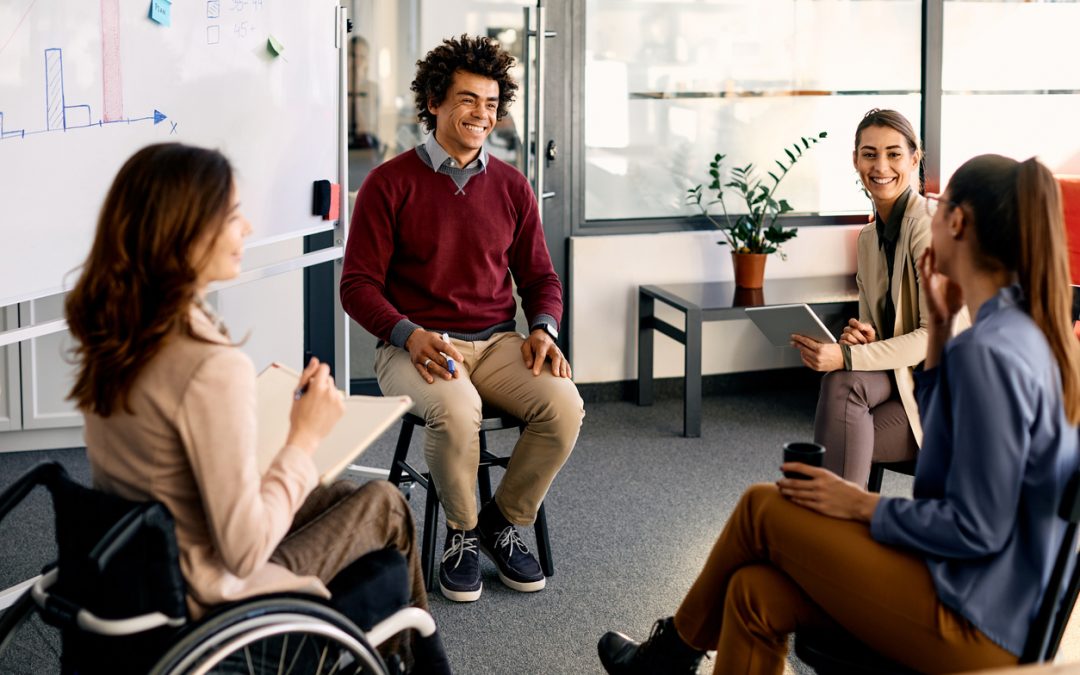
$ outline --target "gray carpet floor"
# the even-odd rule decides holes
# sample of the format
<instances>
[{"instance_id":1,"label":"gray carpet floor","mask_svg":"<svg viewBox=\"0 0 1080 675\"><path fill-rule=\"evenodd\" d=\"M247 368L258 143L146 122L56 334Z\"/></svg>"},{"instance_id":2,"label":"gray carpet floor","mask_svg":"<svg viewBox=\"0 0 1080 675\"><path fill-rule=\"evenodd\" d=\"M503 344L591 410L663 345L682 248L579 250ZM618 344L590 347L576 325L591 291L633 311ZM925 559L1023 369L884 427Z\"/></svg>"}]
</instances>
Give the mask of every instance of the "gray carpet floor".
<instances>
[{"instance_id":1,"label":"gray carpet floor","mask_svg":"<svg viewBox=\"0 0 1080 675\"><path fill-rule=\"evenodd\" d=\"M483 560L484 593L478 602L455 604L433 592L430 604L456 672L470 674L536 673L571 674L602 673L596 654L596 641L602 633L613 628L643 638L656 618L672 614L699 570L715 538L747 484L776 479L783 442L810 439L816 392L805 378L796 378L792 386L706 397L701 439L681 438L682 400L661 400L646 409L625 401L586 404L586 419L576 448L546 499L555 570L543 592L522 595L501 585L491 562ZM23 507L0 526L0 590L29 576L52 555L49 517L42 497ZM5 485L41 459L59 458L75 477L89 479L82 450L0 454L0 485ZM361 464L388 467L397 430L389 432L362 458ZM910 478L887 472L883 493L910 494ZM517 434L497 431L489 440L492 451L508 453ZM414 489L411 501L418 522L422 522L425 493ZM411 458L422 466L420 438L414 438ZM790 673L809 672L792 656ZM713 672L711 661L701 672Z\"/></svg>"}]
</instances>

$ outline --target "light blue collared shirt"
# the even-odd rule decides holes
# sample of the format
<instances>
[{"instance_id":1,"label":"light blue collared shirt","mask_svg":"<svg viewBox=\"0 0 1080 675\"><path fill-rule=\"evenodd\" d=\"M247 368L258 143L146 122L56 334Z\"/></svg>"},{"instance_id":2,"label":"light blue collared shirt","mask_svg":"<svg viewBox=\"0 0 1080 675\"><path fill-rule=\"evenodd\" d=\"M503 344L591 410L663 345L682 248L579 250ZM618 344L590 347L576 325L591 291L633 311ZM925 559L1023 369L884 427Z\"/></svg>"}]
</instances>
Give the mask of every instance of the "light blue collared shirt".
<instances>
[{"instance_id":1,"label":"light blue collared shirt","mask_svg":"<svg viewBox=\"0 0 1080 675\"><path fill-rule=\"evenodd\" d=\"M939 367L916 374L916 392L925 438L917 462L913 499L881 498L871 522L871 533L878 542L906 547L926 560L939 600L967 619L994 642L1019 656L1064 536L1066 524L1056 513L1066 484L1077 469L1080 434L1065 416L1058 364L1042 331L1028 315L1019 285L1005 288L979 308L972 328L955 336L946 346Z\"/></svg>"}]
</instances>

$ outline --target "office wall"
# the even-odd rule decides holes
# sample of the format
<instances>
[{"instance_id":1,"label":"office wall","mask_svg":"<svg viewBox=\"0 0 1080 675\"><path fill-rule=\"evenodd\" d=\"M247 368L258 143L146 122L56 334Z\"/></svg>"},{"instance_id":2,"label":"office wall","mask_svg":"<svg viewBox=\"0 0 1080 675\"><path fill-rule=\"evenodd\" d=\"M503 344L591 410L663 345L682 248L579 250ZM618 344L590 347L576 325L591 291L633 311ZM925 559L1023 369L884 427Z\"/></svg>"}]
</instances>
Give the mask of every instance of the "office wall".
<instances>
[{"instance_id":1,"label":"office wall","mask_svg":"<svg viewBox=\"0 0 1080 675\"><path fill-rule=\"evenodd\" d=\"M603 383L637 379L637 290L639 285L704 281L730 281L734 277L728 248L716 245L721 235L714 231L572 237L570 247L571 329L571 357L577 383ZM794 349L773 347L748 320L707 323L703 329L703 374L714 374L770 369L801 365ZM858 225L802 228L796 238L784 246L788 260L771 255L766 265L766 279L854 273ZM655 342L655 377L681 376L683 372L683 346L658 333ZM657 302L657 315L680 327L682 314Z\"/></svg>"}]
</instances>

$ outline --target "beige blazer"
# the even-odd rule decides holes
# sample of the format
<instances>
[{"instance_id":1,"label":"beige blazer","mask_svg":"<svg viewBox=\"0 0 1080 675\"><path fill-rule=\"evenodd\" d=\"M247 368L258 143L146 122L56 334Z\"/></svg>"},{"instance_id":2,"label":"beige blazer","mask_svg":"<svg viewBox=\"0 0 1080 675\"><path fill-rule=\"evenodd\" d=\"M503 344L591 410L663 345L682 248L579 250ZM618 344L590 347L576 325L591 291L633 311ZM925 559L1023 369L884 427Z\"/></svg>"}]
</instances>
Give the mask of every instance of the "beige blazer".
<instances>
[{"instance_id":1,"label":"beige blazer","mask_svg":"<svg viewBox=\"0 0 1080 675\"><path fill-rule=\"evenodd\" d=\"M330 597L326 588L316 577L302 577L267 561L288 530L296 512L318 482L313 460L303 451L290 445L283 448L265 475L259 476L256 464L255 371L249 358L220 334L200 309L191 309L192 331L212 342L204 342L175 333L135 379L129 398L131 412L118 411L106 418L86 413L85 439L95 487L134 500L160 500L175 518L181 570L188 584L188 607L196 618L212 605L265 593L299 591Z\"/></svg>"},{"instance_id":2,"label":"beige blazer","mask_svg":"<svg viewBox=\"0 0 1080 675\"><path fill-rule=\"evenodd\" d=\"M928 339L927 327L928 313L925 296L921 292L916 268L920 257L931 242L930 219L926 212L925 199L912 189L904 214L896 247L892 279L892 297L896 312L892 338L851 347L851 366L853 371L872 371L891 370L894 374L897 388L914 436L921 447L922 431L914 394L913 367L925 359ZM880 247L875 223L871 222L859 232L857 244L857 281L859 292L859 321L873 325L880 336L882 320L881 312L888 287L887 261Z\"/></svg>"}]
</instances>

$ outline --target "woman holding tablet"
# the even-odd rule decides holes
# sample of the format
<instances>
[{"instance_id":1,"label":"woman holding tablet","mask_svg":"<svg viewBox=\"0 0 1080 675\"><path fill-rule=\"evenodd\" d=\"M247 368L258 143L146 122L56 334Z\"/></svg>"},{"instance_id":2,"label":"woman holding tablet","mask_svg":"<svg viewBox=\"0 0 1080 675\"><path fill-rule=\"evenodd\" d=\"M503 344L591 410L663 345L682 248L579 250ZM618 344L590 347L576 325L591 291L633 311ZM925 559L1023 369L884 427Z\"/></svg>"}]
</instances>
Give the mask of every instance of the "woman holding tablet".
<instances>
[{"instance_id":1,"label":"woman holding tablet","mask_svg":"<svg viewBox=\"0 0 1080 675\"><path fill-rule=\"evenodd\" d=\"M95 487L132 500L160 500L173 515L190 613L196 618L215 605L266 593L301 592L332 599L349 588L341 572L366 552L394 547L408 560L412 603L427 609L410 510L399 491L384 480L359 486L346 480L316 490L318 475L311 455L343 414L344 405L326 366L313 358L298 380L287 440L263 475L256 466L255 372L251 360L237 347L205 297L210 283L239 275L244 241L252 227L240 210L229 161L219 152L177 144L160 144L141 149L122 166L105 199L91 251L65 304L67 322L76 343L77 374L71 396L85 416L85 441ZM431 662L446 664L437 636L416 642ZM362 608L340 606L344 613L367 629L372 622Z\"/></svg>"},{"instance_id":2,"label":"woman holding tablet","mask_svg":"<svg viewBox=\"0 0 1080 675\"><path fill-rule=\"evenodd\" d=\"M924 293L925 369L917 374L916 393L926 430L911 498L881 497L825 469L792 462L780 467L809 477L753 486L742 497L675 615L657 622L652 637L640 644L614 631L603 636L597 648L606 672L628 675L693 673L706 650L715 649L718 672L760 675L783 673L789 633L810 628L829 631L841 627L876 651L920 673L950 673L1017 664L1061 546L1076 547L1065 539L1067 524L1056 511L1080 460L1080 343L1071 335L1070 292L1058 185L1048 169L1033 158L1021 163L994 154L968 160L955 172L944 195L932 197L932 246L918 262ZM976 319L973 327L952 338L952 322L964 305Z\"/></svg>"},{"instance_id":3,"label":"woman holding tablet","mask_svg":"<svg viewBox=\"0 0 1080 675\"><path fill-rule=\"evenodd\" d=\"M923 438L913 392L913 369L926 356L926 305L916 263L930 243L930 220L925 200L911 184L922 155L911 123L897 111L873 109L866 114L856 129L853 164L874 205L874 220L859 233L857 248L857 280L859 291L859 319L850 319L837 344L823 343L802 335L793 335L791 345L799 349L804 365L824 373L816 412L814 440L826 448L825 467L861 486L866 486L872 461L895 462L914 458Z\"/></svg>"}]
</instances>

